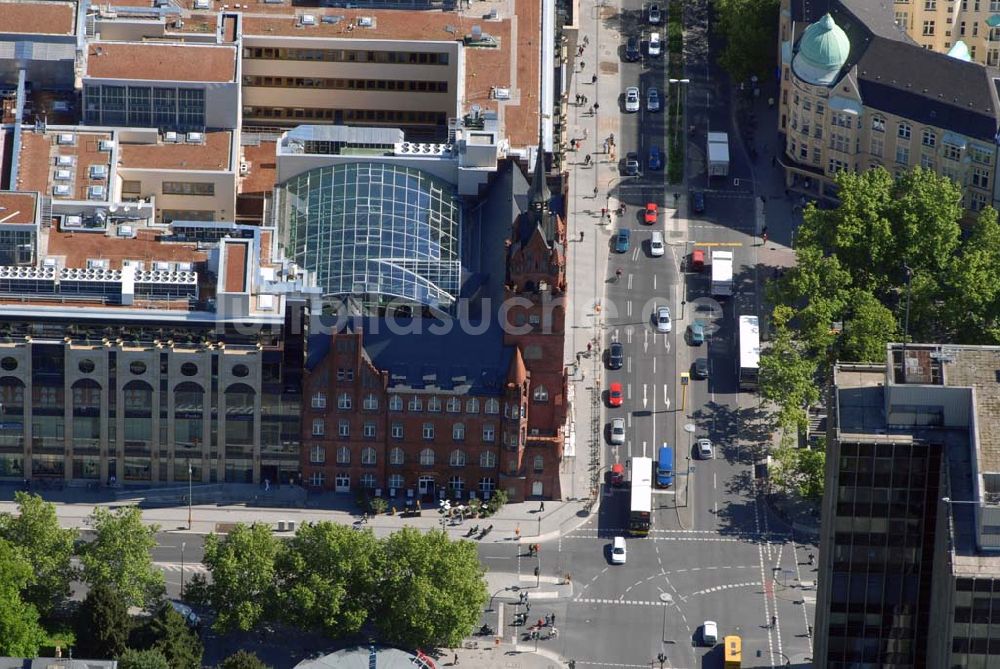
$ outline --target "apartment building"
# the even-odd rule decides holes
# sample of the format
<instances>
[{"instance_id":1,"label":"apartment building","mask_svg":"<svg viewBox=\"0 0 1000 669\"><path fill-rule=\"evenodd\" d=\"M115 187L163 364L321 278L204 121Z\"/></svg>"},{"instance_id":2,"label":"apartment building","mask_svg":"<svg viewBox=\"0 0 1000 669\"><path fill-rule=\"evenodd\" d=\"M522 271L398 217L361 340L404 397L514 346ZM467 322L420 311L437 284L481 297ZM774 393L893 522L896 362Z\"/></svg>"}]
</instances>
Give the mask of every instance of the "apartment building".
<instances>
[{"instance_id":1,"label":"apartment building","mask_svg":"<svg viewBox=\"0 0 1000 669\"><path fill-rule=\"evenodd\" d=\"M834 371L822 517L814 664L831 669L865 666L949 668L992 667L1000 661L992 604L1000 602L1000 454L996 434L1000 386L996 371L1000 362L1000 347L991 347L890 344L885 364L838 363Z\"/></svg>"},{"instance_id":2,"label":"apartment building","mask_svg":"<svg viewBox=\"0 0 1000 669\"><path fill-rule=\"evenodd\" d=\"M960 55L973 62L994 67L1000 66L1000 3L995 0L895 0L892 8L895 21L919 46L939 52Z\"/></svg>"},{"instance_id":3,"label":"apartment building","mask_svg":"<svg viewBox=\"0 0 1000 669\"><path fill-rule=\"evenodd\" d=\"M988 205L997 206L997 134L1000 127L1000 104L996 83L1000 74L991 68L921 47L899 29L886 8L855 0L834 0L818 3L783 0L781 7L780 41L781 64L779 134L785 139L781 159L788 187L814 197L837 197L833 177L841 170L862 171L879 165L896 174L920 165L959 182L965 190L963 206L973 213Z\"/></svg>"}]
</instances>

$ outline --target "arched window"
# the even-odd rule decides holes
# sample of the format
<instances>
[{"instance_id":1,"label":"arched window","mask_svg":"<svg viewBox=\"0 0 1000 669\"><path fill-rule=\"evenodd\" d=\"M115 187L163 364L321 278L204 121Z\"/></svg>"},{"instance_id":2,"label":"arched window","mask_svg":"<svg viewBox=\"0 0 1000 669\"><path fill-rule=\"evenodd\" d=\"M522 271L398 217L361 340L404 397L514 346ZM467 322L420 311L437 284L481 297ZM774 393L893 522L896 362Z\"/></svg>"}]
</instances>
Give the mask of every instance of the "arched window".
<instances>
[{"instance_id":1,"label":"arched window","mask_svg":"<svg viewBox=\"0 0 1000 669\"><path fill-rule=\"evenodd\" d=\"M490 398L486 401L485 410L487 414L499 414L499 400L495 398Z\"/></svg>"},{"instance_id":2,"label":"arched window","mask_svg":"<svg viewBox=\"0 0 1000 669\"><path fill-rule=\"evenodd\" d=\"M402 411L403 405L403 401L401 397L397 395L390 396L389 405L389 409L392 411Z\"/></svg>"},{"instance_id":3,"label":"arched window","mask_svg":"<svg viewBox=\"0 0 1000 669\"><path fill-rule=\"evenodd\" d=\"M337 448L337 464L349 464L351 459L350 448L346 446L342 446Z\"/></svg>"},{"instance_id":4,"label":"arched window","mask_svg":"<svg viewBox=\"0 0 1000 669\"><path fill-rule=\"evenodd\" d=\"M542 385L538 385L533 391L533 398L535 402L543 403L548 401L549 397L548 390Z\"/></svg>"},{"instance_id":5,"label":"arched window","mask_svg":"<svg viewBox=\"0 0 1000 669\"><path fill-rule=\"evenodd\" d=\"M405 460L405 453L402 448L398 447L390 449L389 460L390 465L400 465L404 464Z\"/></svg>"},{"instance_id":6,"label":"arched window","mask_svg":"<svg viewBox=\"0 0 1000 669\"><path fill-rule=\"evenodd\" d=\"M495 468L497 464L497 456L495 452L491 451L485 451L481 453L480 460L480 466L483 468Z\"/></svg>"},{"instance_id":7,"label":"arched window","mask_svg":"<svg viewBox=\"0 0 1000 669\"><path fill-rule=\"evenodd\" d=\"M461 400L456 397L451 397L447 400L446 407L446 411L452 413L457 413L461 411Z\"/></svg>"},{"instance_id":8,"label":"arched window","mask_svg":"<svg viewBox=\"0 0 1000 669\"><path fill-rule=\"evenodd\" d=\"M466 464L466 455L464 451L460 450L455 450L451 452L449 464L454 467L464 467Z\"/></svg>"},{"instance_id":9,"label":"arched window","mask_svg":"<svg viewBox=\"0 0 1000 669\"><path fill-rule=\"evenodd\" d=\"M325 435L325 421L320 418L315 418L312 423L312 436L321 436Z\"/></svg>"},{"instance_id":10,"label":"arched window","mask_svg":"<svg viewBox=\"0 0 1000 669\"><path fill-rule=\"evenodd\" d=\"M466 403L466 413L471 414L478 414L480 410L480 404L478 398L469 398Z\"/></svg>"},{"instance_id":11,"label":"arched window","mask_svg":"<svg viewBox=\"0 0 1000 669\"><path fill-rule=\"evenodd\" d=\"M421 450L419 458L420 464L424 466L429 466L434 464L435 459L435 455L433 449L425 449Z\"/></svg>"},{"instance_id":12,"label":"arched window","mask_svg":"<svg viewBox=\"0 0 1000 669\"><path fill-rule=\"evenodd\" d=\"M361 459L361 463L364 465L375 465L377 457L375 449L371 447L367 447L362 450Z\"/></svg>"}]
</instances>

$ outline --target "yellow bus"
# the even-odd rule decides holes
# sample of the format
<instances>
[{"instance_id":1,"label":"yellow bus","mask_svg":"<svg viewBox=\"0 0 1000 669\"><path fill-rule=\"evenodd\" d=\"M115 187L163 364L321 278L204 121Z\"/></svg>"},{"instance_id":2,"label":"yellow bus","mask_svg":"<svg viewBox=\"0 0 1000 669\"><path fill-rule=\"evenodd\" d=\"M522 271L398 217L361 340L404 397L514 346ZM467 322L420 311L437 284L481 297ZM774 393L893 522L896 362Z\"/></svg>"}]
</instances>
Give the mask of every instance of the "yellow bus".
<instances>
[{"instance_id":1,"label":"yellow bus","mask_svg":"<svg viewBox=\"0 0 1000 669\"><path fill-rule=\"evenodd\" d=\"M733 635L724 637L724 669L740 669L741 665L741 637Z\"/></svg>"}]
</instances>

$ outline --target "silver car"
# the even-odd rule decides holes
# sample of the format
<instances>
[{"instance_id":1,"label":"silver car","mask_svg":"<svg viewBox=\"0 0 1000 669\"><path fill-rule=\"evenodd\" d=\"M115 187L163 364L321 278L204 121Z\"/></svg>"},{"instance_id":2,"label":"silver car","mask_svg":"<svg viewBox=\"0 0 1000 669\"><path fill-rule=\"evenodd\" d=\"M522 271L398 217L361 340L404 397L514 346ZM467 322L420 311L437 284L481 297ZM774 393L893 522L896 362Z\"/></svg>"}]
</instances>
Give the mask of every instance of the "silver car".
<instances>
[{"instance_id":1,"label":"silver car","mask_svg":"<svg viewBox=\"0 0 1000 669\"><path fill-rule=\"evenodd\" d=\"M621 445L625 443L625 422L623 418L616 418L612 420L610 434L610 443L614 445Z\"/></svg>"},{"instance_id":2,"label":"silver car","mask_svg":"<svg viewBox=\"0 0 1000 669\"><path fill-rule=\"evenodd\" d=\"M697 449L698 457L704 460L713 459L714 455L713 445L709 439L705 438L702 438L697 440Z\"/></svg>"},{"instance_id":3,"label":"silver car","mask_svg":"<svg viewBox=\"0 0 1000 669\"><path fill-rule=\"evenodd\" d=\"M650 87L647 91L647 101L646 105L649 112L658 112L661 108L661 99L659 91L656 87Z\"/></svg>"},{"instance_id":4,"label":"silver car","mask_svg":"<svg viewBox=\"0 0 1000 669\"><path fill-rule=\"evenodd\" d=\"M672 331L672 325L670 309L666 306L660 306L655 309L654 319L655 318L656 327L659 332L668 333Z\"/></svg>"},{"instance_id":5,"label":"silver car","mask_svg":"<svg viewBox=\"0 0 1000 669\"><path fill-rule=\"evenodd\" d=\"M640 107L639 89L636 87L628 87L625 92L625 111L631 113L638 112Z\"/></svg>"}]
</instances>

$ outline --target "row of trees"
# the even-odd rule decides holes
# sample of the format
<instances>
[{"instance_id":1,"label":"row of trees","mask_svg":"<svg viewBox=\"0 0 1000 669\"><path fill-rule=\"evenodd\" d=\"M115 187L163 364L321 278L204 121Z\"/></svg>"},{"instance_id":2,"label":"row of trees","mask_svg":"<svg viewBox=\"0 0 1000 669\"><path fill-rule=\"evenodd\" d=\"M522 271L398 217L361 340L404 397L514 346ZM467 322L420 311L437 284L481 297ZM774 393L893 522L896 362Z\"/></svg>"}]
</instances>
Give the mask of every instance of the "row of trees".
<instances>
[{"instance_id":1,"label":"row of trees","mask_svg":"<svg viewBox=\"0 0 1000 669\"><path fill-rule=\"evenodd\" d=\"M466 541L453 541L442 531L421 532L407 527L381 540L368 529L361 531L328 522L302 524L290 540L277 539L268 525L239 525L225 537L207 536L203 561L211 578L196 576L186 592L189 600L207 605L218 614L213 626L219 631L252 630L266 623L277 622L339 638L375 631L381 640L411 648L458 645L472 630L489 595L474 544Z\"/></svg>"},{"instance_id":2,"label":"row of trees","mask_svg":"<svg viewBox=\"0 0 1000 669\"><path fill-rule=\"evenodd\" d=\"M779 0L718 0L710 4L715 12L715 27L725 39L725 44L719 56L719 62L727 71L734 82L746 81L755 74L762 82L772 72L775 64L778 32Z\"/></svg>"},{"instance_id":3,"label":"row of trees","mask_svg":"<svg viewBox=\"0 0 1000 669\"><path fill-rule=\"evenodd\" d=\"M838 173L840 206L827 210L807 206L796 240L796 266L769 286L769 301L775 305L771 322L771 344L761 358L761 395L778 407L777 421L787 434L795 436L807 426L807 407L818 402L829 383L834 361L886 362L886 344L893 341L952 342L967 344L1000 344L1000 227L995 209L985 207L972 222L965 221L961 185L920 167L897 177L880 167L859 174L846 171Z\"/></svg>"}]
</instances>

